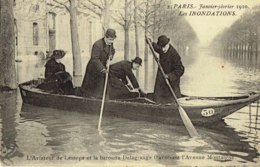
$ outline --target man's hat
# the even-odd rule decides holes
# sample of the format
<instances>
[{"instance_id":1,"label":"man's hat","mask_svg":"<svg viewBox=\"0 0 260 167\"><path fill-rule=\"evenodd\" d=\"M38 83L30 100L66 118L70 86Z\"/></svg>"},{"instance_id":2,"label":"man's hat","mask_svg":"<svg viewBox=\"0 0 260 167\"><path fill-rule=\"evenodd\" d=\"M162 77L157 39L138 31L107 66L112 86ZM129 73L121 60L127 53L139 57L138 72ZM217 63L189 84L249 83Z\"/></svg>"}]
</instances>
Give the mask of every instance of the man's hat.
<instances>
[{"instance_id":1,"label":"man's hat","mask_svg":"<svg viewBox=\"0 0 260 167\"><path fill-rule=\"evenodd\" d=\"M51 58L60 59L64 57L66 53L64 50L54 50L51 56L49 57Z\"/></svg>"},{"instance_id":2,"label":"man's hat","mask_svg":"<svg viewBox=\"0 0 260 167\"><path fill-rule=\"evenodd\" d=\"M134 62L140 65L141 67L142 63L142 59L140 57L137 57L131 61Z\"/></svg>"},{"instance_id":3,"label":"man's hat","mask_svg":"<svg viewBox=\"0 0 260 167\"><path fill-rule=\"evenodd\" d=\"M170 39L164 35L160 35L162 36L159 36L157 44L158 45L162 47L163 47L167 44L169 43Z\"/></svg>"},{"instance_id":4,"label":"man's hat","mask_svg":"<svg viewBox=\"0 0 260 167\"><path fill-rule=\"evenodd\" d=\"M116 31L113 29L109 29L111 28L107 29L106 34L105 33L106 37L114 38L118 37L116 35Z\"/></svg>"}]
</instances>

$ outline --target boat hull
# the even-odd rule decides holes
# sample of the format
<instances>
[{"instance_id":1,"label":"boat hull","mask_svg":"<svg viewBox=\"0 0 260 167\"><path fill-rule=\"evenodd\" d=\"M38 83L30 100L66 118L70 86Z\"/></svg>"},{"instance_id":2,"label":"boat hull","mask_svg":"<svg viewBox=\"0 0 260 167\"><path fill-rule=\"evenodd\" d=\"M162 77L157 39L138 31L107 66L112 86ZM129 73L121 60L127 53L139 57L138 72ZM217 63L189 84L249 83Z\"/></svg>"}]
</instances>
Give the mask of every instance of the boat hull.
<instances>
[{"instance_id":1,"label":"boat hull","mask_svg":"<svg viewBox=\"0 0 260 167\"><path fill-rule=\"evenodd\" d=\"M187 113L193 124L198 125L210 124L214 122L222 120L225 117L240 109L253 102L259 99L259 94L254 93L250 95L241 97L234 98L228 97L217 98L207 97L188 97L180 98L179 101L181 105ZM115 100L109 100L105 102L104 113L104 117L110 116L129 119L133 120L144 121L167 124L176 125L183 124L179 114L178 110L174 104L167 105L155 104L145 100L144 98L139 98L136 100L145 101L145 103L139 102ZM97 99L85 98L77 96L71 95L61 95L44 92L34 87L30 86L27 82L26 84L20 84L19 86L23 102L29 104L44 107L56 108L56 109L72 111L82 112L90 114L99 114L100 110L101 103L101 99Z\"/></svg>"}]
</instances>

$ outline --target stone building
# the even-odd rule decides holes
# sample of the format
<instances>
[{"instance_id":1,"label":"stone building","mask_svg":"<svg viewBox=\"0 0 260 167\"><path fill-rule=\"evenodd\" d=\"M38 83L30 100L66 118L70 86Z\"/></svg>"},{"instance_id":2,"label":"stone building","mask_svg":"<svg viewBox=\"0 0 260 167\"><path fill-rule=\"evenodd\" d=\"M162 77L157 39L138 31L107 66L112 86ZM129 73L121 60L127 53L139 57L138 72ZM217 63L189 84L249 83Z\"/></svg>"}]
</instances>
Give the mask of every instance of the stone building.
<instances>
[{"instance_id":1,"label":"stone building","mask_svg":"<svg viewBox=\"0 0 260 167\"><path fill-rule=\"evenodd\" d=\"M16 30L16 52L17 56L32 55L37 54L41 52L46 53L46 51L51 51L55 49L63 49L70 53L71 53L71 40L70 23L70 19L69 12L64 8L55 6L47 0L14 0L14 10ZM79 41L82 54L89 53L92 45L92 42L99 38L102 34L102 30L101 28L100 21L92 15L84 11L78 11L78 25Z\"/></svg>"}]
</instances>

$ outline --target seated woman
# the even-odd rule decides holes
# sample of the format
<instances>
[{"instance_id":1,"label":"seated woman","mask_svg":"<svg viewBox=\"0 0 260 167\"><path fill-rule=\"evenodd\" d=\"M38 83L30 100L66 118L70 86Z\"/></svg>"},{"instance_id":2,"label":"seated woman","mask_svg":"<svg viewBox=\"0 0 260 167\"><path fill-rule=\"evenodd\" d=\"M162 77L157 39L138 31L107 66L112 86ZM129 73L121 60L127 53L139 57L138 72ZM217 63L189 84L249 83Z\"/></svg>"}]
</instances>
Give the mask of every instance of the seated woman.
<instances>
[{"instance_id":1,"label":"seated woman","mask_svg":"<svg viewBox=\"0 0 260 167\"><path fill-rule=\"evenodd\" d=\"M74 94L74 90L73 86L72 79L71 75L67 72L66 71L65 67L60 61L65 55L66 53L62 50L54 50L52 56L51 54L50 58L45 65L45 79L43 83L38 86L38 88L54 93L63 94Z\"/></svg>"}]
</instances>

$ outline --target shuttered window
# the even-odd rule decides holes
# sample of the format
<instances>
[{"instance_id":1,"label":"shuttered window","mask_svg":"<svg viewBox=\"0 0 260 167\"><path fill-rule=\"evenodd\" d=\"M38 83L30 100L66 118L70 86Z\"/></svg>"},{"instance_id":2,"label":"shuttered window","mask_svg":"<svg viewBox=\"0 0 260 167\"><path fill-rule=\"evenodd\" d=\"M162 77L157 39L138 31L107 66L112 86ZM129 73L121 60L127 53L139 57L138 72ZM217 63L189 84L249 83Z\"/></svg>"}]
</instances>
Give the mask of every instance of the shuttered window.
<instances>
[{"instance_id":1,"label":"shuttered window","mask_svg":"<svg viewBox=\"0 0 260 167\"><path fill-rule=\"evenodd\" d=\"M38 45L39 43L39 30L38 23L33 23L33 45Z\"/></svg>"}]
</instances>

